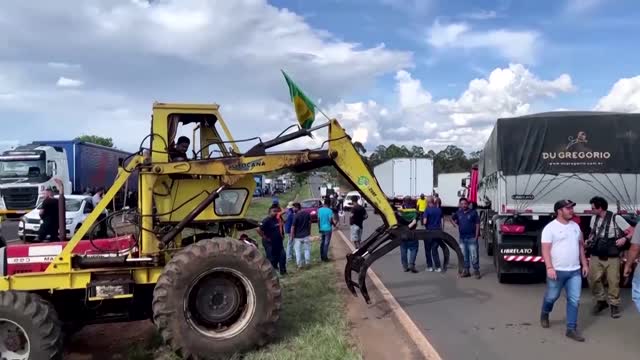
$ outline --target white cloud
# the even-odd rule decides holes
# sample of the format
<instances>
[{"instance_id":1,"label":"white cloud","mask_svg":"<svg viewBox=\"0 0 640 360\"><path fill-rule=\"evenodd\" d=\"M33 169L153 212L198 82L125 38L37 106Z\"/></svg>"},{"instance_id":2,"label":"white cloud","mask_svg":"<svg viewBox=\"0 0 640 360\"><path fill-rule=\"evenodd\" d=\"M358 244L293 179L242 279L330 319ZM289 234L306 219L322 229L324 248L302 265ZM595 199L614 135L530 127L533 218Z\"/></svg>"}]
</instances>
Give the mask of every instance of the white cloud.
<instances>
[{"instance_id":1,"label":"white cloud","mask_svg":"<svg viewBox=\"0 0 640 360\"><path fill-rule=\"evenodd\" d=\"M167 0L150 4L142 0L82 1L61 0L54 3L11 2L4 6L0 32L7 35L0 46L0 112L10 111L36 122L51 137L63 138L77 136L76 131L91 131L86 118L101 119L110 124L100 129L103 135L113 137L118 146L133 149L148 132L150 108L153 101L178 102L218 102L235 138L245 138L280 131L295 122L286 85L279 69L284 69L313 100L322 95L325 104L335 103L346 96L369 89L379 76L412 66L412 52L391 50L384 44L368 46L342 40L327 31L311 27L299 14L269 5L266 0L208 1L196 0ZM33 135L22 129L10 129L7 135L29 141ZM73 87L81 84L83 91L59 91L59 86ZM68 125L63 128L51 122L52 118L64 118ZM47 103L47 108L32 107L33 103Z\"/></svg>"},{"instance_id":2,"label":"white cloud","mask_svg":"<svg viewBox=\"0 0 640 360\"><path fill-rule=\"evenodd\" d=\"M582 13L590 11L596 8L604 2L603 0L567 0L566 6L566 10L570 13L574 14L577 13Z\"/></svg>"},{"instance_id":3,"label":"white cloud","mask_svg":"<svg viewBox=\"0 0 640 360\"><path fill-rule=\"evenodd\" d=\"M627 112L640 112L640 75L630 78L623 78L617 81L610 90L608 94L601 98L597 104L594 110L604 111Z\"/></svg>"},{"instance_id":4,"label":"white cloud","mask_svg":"<svg viewBox=\"0 0 640 360\"><path fill-rule=\"evenodd\" d=\"M474 20L487 20L494 19L498 17L498 13L496 11L492 10L481 10L474 12L466 13L461 16L463 18Z\"/></svg>"},{"instance_id":5,"label":"white cloud","mask_svg":"<svg viewBox=\"0 0 640 360\"><path fill-rule=\"evenodd\" d=\"M504 29L493 29L485 31L476 31L468 24L464 22L443 24L437 19L427 31L427 42L433 47L439 49L461 49L470 50L485 49L496 51L503 57L509 60L526 63L534 63L536 51L540 41L540 34L536 31L519 31Z\"/></svg>"},{"instance_id":6,"label":"white cloud","mask_svg":"<svg viewBox=\"0 0 640 360\"><path fill-rule=\"evenodd\" d=\"M554 79L548 80L540 79L521 64L512 64L505 68L498 68L492 71L487 78L481 78L470 81L467 88L457 99L434 99L419 80L414 78L409 72L402 70L396 73L396 92L398 107L390 110L372 102L364 103L342 104L340 108L335 109L337 113L350 113L343 121L353 127L367 127L368 133L376 132L369 144L388 143L404 144L409 146L418 144L437 151L453 143L469 151L481 149L489 134L496 118L525 115L532 112L532 103L538 100L552 97L575 90L571 77L564 73ZM358 109L358 111L349 111L345 109Z\"/></svg>"},{"instance_id":7,"label":"white cloud","mask_svg":"<svg viewBox=\"0 0 640 360\"><path fill-rule=\"evenodd\" d=\"M57 82L56 83L57 86L62 87L79 87L83 85L84 83L83 81L69 78L65 77L59 77Z\"/></svg>"}]
</instances>

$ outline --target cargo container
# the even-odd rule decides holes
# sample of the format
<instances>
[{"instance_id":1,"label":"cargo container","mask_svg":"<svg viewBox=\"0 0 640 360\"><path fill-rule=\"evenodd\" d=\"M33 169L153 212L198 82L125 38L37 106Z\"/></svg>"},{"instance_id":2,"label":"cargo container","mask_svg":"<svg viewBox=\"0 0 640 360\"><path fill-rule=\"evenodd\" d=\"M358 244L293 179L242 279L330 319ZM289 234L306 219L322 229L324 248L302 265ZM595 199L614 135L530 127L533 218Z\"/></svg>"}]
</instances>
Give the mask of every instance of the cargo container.
<instances>
[{"instance_id":1,"label":"cargo container","mask_svg":"<svg viewBox=\"0 0 640 360\"><path fill-rule=\"evenodd\" d=\"M565 199L575 202L575 218L587 239L592 215L590 199L597 195L608 199L609 210L621 214L630 224L640 209L640 159L637 155L640 150L640 114L630 114L599 112L550 112L498 120L483 150L478 166L471 169L468 187L468 196L472 202L476 201L481 221L480 228L486 254L493 257L498 279L502 283L509 277L518 277L525 274L538 274L543 278L546 271L541 251L541 233L545 225L554 219L554 202Z\"/></svg>"},{"instance_id":2,"label":"cargo container","mask_svg":"<svg viewBox=\"0 0 640 360\"><path fill-rule=\"evenodd\" d=\"M420 194L431 195L433 191L433 160L425 158L395 158L378 165L374 168L374 174L382 189L390 200L396 204L402 200L406 196L416 199Z\"/></svg>"},{"instance_id":3,"label":"cargo container","mask_svg":"<svg viewBox=\"0 0 640 360\"><path fill-rule=\"evenodd\" d=\"M38 141L9 150L3 152L0 156L0 214L20 216L34 209L41 200L43 189L52 188L54 192L59 193L54 179L60 179L64 185L64 194L80 194L91 188L104 187L108 189L113 183L117 174L119 164L131 155L131 153L112 148L79 141ZM137 191L137 176L131 176L126 190L133 192Z\"/></svg>"}]
</instances>

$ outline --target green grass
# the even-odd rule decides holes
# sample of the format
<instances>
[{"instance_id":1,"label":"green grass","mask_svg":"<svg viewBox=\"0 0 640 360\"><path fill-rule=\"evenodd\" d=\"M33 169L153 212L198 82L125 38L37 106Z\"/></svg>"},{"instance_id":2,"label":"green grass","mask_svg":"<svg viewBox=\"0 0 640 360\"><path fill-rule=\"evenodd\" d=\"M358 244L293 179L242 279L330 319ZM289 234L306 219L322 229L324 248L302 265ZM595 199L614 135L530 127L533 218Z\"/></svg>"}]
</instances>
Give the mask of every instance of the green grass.
<instances>
[{"instance_id":1,"label":"green grass","mask_svg":"<svg viewBox=\"0 0 640 360\"><path fill-rule=\"evenodd\" d=\"M332 264L319 262L319 241L314 241L312 247L312 266L308 269L298 271L294 264L288 264L288 276L281 278L281 283L283 290L283 304L277 337L269 346L237 358L245 360L296 360L300 359L311 360L353 360L362 359L361 355L349 341L349 331L342 297L334 285L338 279ZM249 210L248 217L258 220L264 218L271 203L271 197L254 199ZM285 207L289 201L296 199L300 200L311 197L309 185L303 182L300 187L279 197L281 206ZM146 344L135 348L129 354L130 359L144 360L153 359L153 349L158 346L158 339L154 336L153 345ZM315 223L312 227L312 236L319 233Z\"/></svg>"}]
</instances>

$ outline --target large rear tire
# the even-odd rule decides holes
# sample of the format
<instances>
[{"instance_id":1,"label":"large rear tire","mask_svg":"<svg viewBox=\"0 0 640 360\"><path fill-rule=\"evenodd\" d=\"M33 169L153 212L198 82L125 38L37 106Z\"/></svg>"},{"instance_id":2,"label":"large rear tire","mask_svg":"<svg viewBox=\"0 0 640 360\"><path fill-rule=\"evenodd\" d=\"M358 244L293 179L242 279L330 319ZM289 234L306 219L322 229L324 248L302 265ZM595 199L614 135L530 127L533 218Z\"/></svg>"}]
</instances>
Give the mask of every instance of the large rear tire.
<instances>
[{"instance_id":1,"label":"large rear tire","mask_svg":"<svg viewBox=\"0 0 640 360\"><path fill-rule=\"evenodd\" d=\"M282 292L278 278L271 264L256 248L241 241L228 238L203 240L188 246L175 255L166 266L155 287L153 299L153 319L164 340L178 354L187 359L227 358L236 353L242 353L267 343L274 335L281 307Z\"/></svg>"},{"instance_id":2,"label":"large rear tire","mask_svg":"<svg viewBox=\"0 0 640 360\"><path fill-rule=\"evenodd\" d=\"M39 296L31 293L10 291L0 291L0 359L39 359L46 360L62 358L63 335L60 322L53 306Z\"/></svg>"}]
</instances>

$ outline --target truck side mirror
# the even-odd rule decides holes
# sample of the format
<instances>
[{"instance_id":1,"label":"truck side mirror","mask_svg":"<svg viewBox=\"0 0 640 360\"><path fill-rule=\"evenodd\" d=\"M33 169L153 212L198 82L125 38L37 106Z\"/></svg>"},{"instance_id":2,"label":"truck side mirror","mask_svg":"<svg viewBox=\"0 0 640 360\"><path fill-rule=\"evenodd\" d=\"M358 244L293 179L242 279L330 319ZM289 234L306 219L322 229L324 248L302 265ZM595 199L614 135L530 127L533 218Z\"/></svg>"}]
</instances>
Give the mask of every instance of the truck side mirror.
<instances>
[{"instance_id":1,"label":"truck side mirror","mask_svg":"<svg viewBox=\"0 0 640 360\"><path fill-rule=\"evenodd\" d=\"M461 180L461 185L462 187L466 187L467 185L466 181L467 179L465 178Z\"/></svg>"},{"instance_id":2,"label":"truck side mirror","mask_svg":"<svg viewBox=\"0 0 640 360\"><path fill-rule=\"evenodd\" d=\"M47 168L46 170L47 176L55 176L57 172L56 163L53 161L47 161Z\"/></svg>"}]
</instances>

